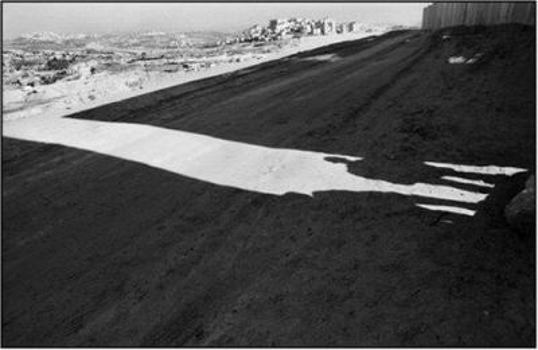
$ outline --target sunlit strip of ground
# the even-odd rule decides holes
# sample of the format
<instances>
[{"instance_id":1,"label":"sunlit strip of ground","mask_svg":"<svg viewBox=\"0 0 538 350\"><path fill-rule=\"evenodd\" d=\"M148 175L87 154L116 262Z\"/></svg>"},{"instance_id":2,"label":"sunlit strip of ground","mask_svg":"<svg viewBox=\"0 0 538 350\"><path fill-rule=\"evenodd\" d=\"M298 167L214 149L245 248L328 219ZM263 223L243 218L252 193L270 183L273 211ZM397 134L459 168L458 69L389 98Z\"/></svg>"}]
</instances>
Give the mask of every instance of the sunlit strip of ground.
<instances>
[{"instance_id":1,"label":"sunlit strip of ground","mask_svg":"<svg viewBox=\"0 0 538 350\"><path fill-rule=\"evenodd\" d=\"M451 186L424 183L402 184L350 174L345 164L332 162L326 158L339 157L352 161L361 161L361 157L290 149L274 148L227 140L194 133L138 124L92 121L64 118L44 118L36 121L5 124L3 136L29 141L56 144L94 152L146 165L205 182L260 193L279 195L292 192L312 196L315 192L336 191L392 193L440 200L475 204L484 200L488 194L466 190ZM493 166L479 166L426 162L430 166L453 169L459 172L470 172L486 174L510 175L526 170L518 168ZM472 216L474 211L456 206L417 204L421 209L436 210ZM450 180L471 184L472 180L451 177ZM480 186L484 183L473 183Z\"/></svg>"}]
</instances>

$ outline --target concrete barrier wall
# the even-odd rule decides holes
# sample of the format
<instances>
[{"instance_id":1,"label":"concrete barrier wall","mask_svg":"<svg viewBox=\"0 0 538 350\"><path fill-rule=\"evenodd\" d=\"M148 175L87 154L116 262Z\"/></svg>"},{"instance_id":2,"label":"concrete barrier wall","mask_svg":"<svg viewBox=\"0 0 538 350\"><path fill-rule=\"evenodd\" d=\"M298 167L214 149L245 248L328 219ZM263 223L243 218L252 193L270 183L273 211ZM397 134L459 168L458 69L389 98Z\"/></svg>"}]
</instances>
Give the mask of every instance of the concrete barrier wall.
<instances>
[{"instance_id":1,"label":"concrete barrier wall","mask_svg":"<svg viewBox=\"0 0 538 350\"><path fill-rule=\"evenodd\" d=\"M446 27L462 25L470 26L475 25L490 25L506 23L517 23L531 25L535 25L536 15L536 2L481 2L449 2L445 3L436 3L423 9L422 29L438 29Z\"/></svg>"}]
</instances>

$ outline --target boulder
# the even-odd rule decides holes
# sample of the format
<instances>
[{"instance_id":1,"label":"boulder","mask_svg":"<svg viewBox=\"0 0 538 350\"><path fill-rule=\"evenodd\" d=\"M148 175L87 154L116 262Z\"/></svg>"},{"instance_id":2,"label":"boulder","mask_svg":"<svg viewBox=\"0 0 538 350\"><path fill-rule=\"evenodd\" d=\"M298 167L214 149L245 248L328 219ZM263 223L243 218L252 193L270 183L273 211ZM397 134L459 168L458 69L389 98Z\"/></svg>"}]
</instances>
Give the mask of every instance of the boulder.
<instances>
[{"instance_id":1,"label":"boulder","mask_svg":"<svg viewBox=\"0 0 538 350\"><path fill-rule=\"evenodd\" d=\"M517 231L526 235L535 235L536 221L535 202L536 198L535 193L535 175L531 175L527 180L524 189L514 197L506 207L504 213L509 225Z\"/></svg>"}]
</instances>

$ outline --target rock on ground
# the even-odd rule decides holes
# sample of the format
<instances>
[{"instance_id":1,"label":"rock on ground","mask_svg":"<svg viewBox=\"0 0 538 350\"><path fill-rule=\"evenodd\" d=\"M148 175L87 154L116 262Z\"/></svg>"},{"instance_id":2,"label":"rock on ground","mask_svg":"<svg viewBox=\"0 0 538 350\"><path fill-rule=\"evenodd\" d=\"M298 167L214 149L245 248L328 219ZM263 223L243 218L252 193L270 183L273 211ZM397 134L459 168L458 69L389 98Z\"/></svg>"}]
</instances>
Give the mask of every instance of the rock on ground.
<instances>
[{"instance_id":1,"label":"rock on ground","mask_svg":"<svg viewBox=\"0 0 538 350\"><path fill-rule=\"evenodd\" d=\"M508 222L513 228L522 233L527 234L533 234L536 224L536 210L535 203L536 199L535 190L535 175L531 175L525 183L525 188L512 199L505 209L505 215Z\"/></svg>"}]
</instances>

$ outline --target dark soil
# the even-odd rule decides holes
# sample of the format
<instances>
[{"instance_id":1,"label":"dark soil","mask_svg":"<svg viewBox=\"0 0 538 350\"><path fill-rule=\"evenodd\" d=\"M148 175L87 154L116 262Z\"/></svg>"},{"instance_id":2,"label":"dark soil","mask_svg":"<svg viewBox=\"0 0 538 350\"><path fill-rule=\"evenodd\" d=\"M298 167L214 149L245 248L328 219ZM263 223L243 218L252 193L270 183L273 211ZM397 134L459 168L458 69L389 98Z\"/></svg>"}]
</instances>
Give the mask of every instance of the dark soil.
<instances>
[{"instance_id":1,"label":"dark soil","mask_svg":"<svg viewBox=\"0 0 538 350\"><path fill-rule=\"evenodd\" d=\"M416 207L412 197L380 193L322 192L310 197L293 194L274 196L221 187L134 163L89 152L3 138L2 346L297 346L535 346L535 239L512 232L502 215L503 208L522 187L527 175L479 177L497 185L485 201L472 207L478 213L472 217L429 211ZM402 183L442 183L441 176L457 174L425 166L424 161L523 167L535 172L535 29L521 26L502 26L487 28L455 28L447 41L443 33L399 32L374 39L336 45L223 76L187 84L83 112L70 117L149 124L267 146L364 156L364 162L347 164L351 173ZM470 56L484 53L476 64L451 65L446 62L450 56ZM342 59L335 62L318 62L301 58L333 52Z\"/></svg>"}]
</instances>

